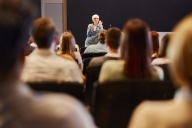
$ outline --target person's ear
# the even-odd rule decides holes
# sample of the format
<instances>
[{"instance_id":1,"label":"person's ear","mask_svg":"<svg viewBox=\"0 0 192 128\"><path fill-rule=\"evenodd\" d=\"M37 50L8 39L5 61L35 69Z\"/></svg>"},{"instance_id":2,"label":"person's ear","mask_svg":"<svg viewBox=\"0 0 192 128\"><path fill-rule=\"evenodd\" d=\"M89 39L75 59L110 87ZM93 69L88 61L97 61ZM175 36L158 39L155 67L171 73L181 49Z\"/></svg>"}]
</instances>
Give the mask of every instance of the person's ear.
<instances>
[{"instance_id":1,"label":"person's ear","mask_svg":"<svg viewBox=\"0 0 192 128\"><path fill-rule=\"evenodd\" d=\"M106 39L105 42L106 46L110 46L108 44L108 41Z\"/></svg>"}]
</instances>

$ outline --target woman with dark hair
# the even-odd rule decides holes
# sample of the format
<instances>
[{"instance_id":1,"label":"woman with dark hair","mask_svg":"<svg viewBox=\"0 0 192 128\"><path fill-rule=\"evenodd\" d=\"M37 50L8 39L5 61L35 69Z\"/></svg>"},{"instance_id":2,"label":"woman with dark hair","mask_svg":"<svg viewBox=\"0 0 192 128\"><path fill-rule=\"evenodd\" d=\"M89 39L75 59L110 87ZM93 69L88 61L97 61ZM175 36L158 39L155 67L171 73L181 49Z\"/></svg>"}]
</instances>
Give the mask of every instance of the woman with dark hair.
<instances>
[{"instance_id":1,"label":"woman with dark hair","mask_svg":"<svg viewBox=\"0 0 192 128\"><path fill-rule=\"evenodd\" d=\"M140 104L135 110L127 128L192 128L192 72L192 19L192 15L189 15L177 25L173 31L175 32L171 37L167 52L167 55L170 59L170 69L172 76L173 83L179 87L175 94L174 98L170 100L164 101L146 101Z\"/></svg>"},{"instance_id":2,"label":"woman with dark hair","mask_svg":"<svg viewBox=\"0 0 192 128\"><path fill-rule=\"evenodd\" d=\"M142 20L138 19L133 19L128 21L125 25L123 29L123 36L121 50L121 60L110 60L104 63L101 70L99 78L99 82L114 81L129 79L145 79L162 80L163 78L163 70L159 67L155 66L151 67L151 37L149 34L149 29L148 27Z\"/></svg>"},{"instance_id":3,"label":"woman with dark hair","mask_svg":"<svg viewBox=\"0 0 192 128\"><path fill-rule=\"evenodd\" d=\"M60 40L60 46L58 52L56 53L64 58L72 60L76 60L78 63L81 69L82 70L83 70L83 66L82 59L80 53L75 51L75 44L76 44L74 36L69 32L65 32L61 35Z\"/></svg>"},{"instance_id":4,"label":"woman with dark hair","mask_svg":"<svg viewBox=\"0 0 192 128\"><path fill-rule=\"evenodd\" d=\"M157 65L168 64L169 63L169 59L166 57L166 53L170 38L171 35L169 34L167 34L162 38L159 51L158 56L158 58L154 59L151 64L153 65Z\"/></svg>"},{"instance_id":5,"label":"woman with dark hair","mask_svg":"<svg viewBox=\"0 0 192 128\"><path fill-rule=\"evenodd\" d=\"M150 32L152 39L152 45L153 51L152 49L153 53L152 51L152 57L151 55L152 59L154 59L158 57L159 45L159 35L156 31L152 31Z\"/></svg>"}]
</instances>

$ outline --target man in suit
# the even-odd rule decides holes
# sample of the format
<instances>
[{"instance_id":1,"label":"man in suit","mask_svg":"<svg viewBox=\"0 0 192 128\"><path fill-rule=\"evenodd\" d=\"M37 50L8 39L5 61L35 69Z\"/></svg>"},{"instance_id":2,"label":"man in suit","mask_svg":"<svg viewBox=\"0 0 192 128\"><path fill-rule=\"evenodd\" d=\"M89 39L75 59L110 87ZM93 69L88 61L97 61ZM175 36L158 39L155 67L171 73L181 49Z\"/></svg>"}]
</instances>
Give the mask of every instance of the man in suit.
<instances>
[{"instance_id":1,"label":"man in suit","mask_svg":"<svg viewBox=\"0 0 192 128\"><path fill-rule=\"evenodd\" d=\"M29 0L0 0L0 114L0 127L3 128L95 128L94 124L89 114L83 105L75 99L65 94L37 94L32 91L27 85L21 82L20 78L22 70L24 65L25 55L25 45L28 39L29 28L36 15L35 12L36 10L33 5Z\"/></svg>"},{"instance_id":2,"label":"man in suit","mask_svg":"<svg viewBox=\"0 0 192 128\"><path fill-rule=\"evenodd\" d=\"M95 57L90 61L89 66L90 67L97 67L102 66L103 63L108 60L118 59L119 57L119 55L118 50L120 45L121 33L120 29L116 28L112 28L108 29L106 36L106 41L105 41L107 48L108 46L108 51L106 55L101 57Z\"/></svg>"}]
</instances>

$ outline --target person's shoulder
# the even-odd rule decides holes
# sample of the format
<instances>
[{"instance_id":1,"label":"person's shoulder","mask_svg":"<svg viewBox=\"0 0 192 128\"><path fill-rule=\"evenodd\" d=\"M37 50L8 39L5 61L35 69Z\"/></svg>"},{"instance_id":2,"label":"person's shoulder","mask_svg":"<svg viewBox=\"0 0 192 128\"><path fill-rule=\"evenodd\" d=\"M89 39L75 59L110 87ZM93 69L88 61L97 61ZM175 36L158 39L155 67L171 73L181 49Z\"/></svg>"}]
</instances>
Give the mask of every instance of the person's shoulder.
<instances>
[{"instance_id":1,"label":"person's shoulder","mask_svg":"<svg viewBox=\"0 0 192 128\"><path fill-rule=\"evenodd\" d=\"M104 62L101 68L101 70L100 74L106 73L107 72L111 72L108 74L112 74L120 71L123 67L124 61L120 60L108 60Z\"/></svg>"},{"instance_id":2,"label":"person's shoulder","mask_svg":"<svg viewBox=\"0 0 192 128\"><path fill-rule=\"evenodd\" d=\"M93 45L90 45L86 48L84 53L92 53L94 49L95 45L96 44L91 44Z\"/></svg>"},{"instance_id":3,"label":"person's shoulder","mask_svg":"<svg viewBox=\"0 0 192 128\"><path fill-rule=\"evenodd\" d=\"M123 72L125 61L123 60L108 60L104 62L101 69L101 73L108 72L110 73L108 74L121 74L121 72Z\"/></svg>"},{"instance_id":4,"label":"person's shoulder","mask_svg":"<svg viewBox=\"0 0 192 128\"><path fill-rule=\"evenodd\" d=\"M58 126L58 128L66 127L70 127L74 128L78 127L79 124L81 128L82 127L87 127L85 128L91 127L93 128L94 124L91 117L87 111L86 110L82 103L81 103L77 100L71 96L64 94L46 93L48 94L46 94L39 96L36 97L36 102L33 106L32 109L37 111L33 111L33 115L39 115L39 116L44 118L48 120L47 124ZM78 120L73 120L76 118Z\"/></svg>"},{"instance_id":5,"label":"person's shoulder","mask_svg":"<svg viewBox=\"0 0 192 128\"><path fill-rule=\"evenodd\" d=\"M145 101L140 104L136 109L136 111L140 111L147 112L148 114L149 111L153 110L153 111L157 109L161 109L162 107L162 106L170 104L172 101L170 100L168 101Z\"/></svg>"},{"instance_id":6,"label":"person's shoulder","mask_svg":"<svg viewBox=\"0 0 192 128\"><path fill-rule=\"evenodd\" d=\"M159 80L163 80L164 78L164 72L162 68L158 66L152 66L152 67L154 70L155 71L154 74L156 74L159 79Z\"/></svg>"},{"instance_id":7,"label":"person's shoulder","mask_svg":"<svg viewBox=\"0 0 192 128\"><path fill-rule=\"evenodd\" d=\"M108 66L112 67L115 66L116 67L121 66L125 64L125 61L123 60L108 60L104 62L103 66L109 67Z\"/></svg>"},{"instance_id":8,"label":"person's shoulder","mask_svg":"<svg viewBox=\"0 0 192 128\"><path fill-rule=\"evenodd\" d=\"M78 69L78 65L76 63L73 59L64 58L60 56L56 56L55 59L55 61L53 61L53 66L55 64L58 68L66 70L77 70Z\"/></svg>"},{"instance_id":9,"label":"person's shoulder","mask_svg":"<svg viewBox=\"0 0 192 128\"><path fill-rule=\"evenodd\" d=\"M93 45L89 45L88 48L91 49L97 46L97 44L91 44Z\"/></svg>"},{"instance_id":10,"label":"person's shoulder","mask_svg":"<svg viewBox=\"0 0 192 128\"><path fill-rule=\"evenodd\" d=\"M92 59L91 60L89 64L90 67L101 66L104 62L104 60L105 56L100 56L102 57L95 57Z\"/></svg>"},{"instance_id":11,"label":"person's shoulder","mask_svg":"<svg viewBox=\"0 0 192 128\"><path fill-rule=\"evenodd\" d=\"M165 63L164 62L162 58L156 58L150 63L153 65L157 65Z\"/></svg>"},{"instance_id":12,"label":"person's shoulder","mask_svg":"<svg viewBox=\"0 0 192 128\"><path fill-rule=\"evenodd\" d=\"M70 96L66 94L61 94L51 93L47 93L45 94L40 96L39 99L40 100L45 104L53 104L57 106L57 104L66 104L67 106L72 104L81 105L81 103L71 96Z\"/></svg>"},{"instance_id":13,"label":"person's shoulder","mask_svg":"<svg viewBox=\"0 0 192 128\"><path fill-rule=\"evenodd\" d=\"M134 111L130 121L129 128L134 128L141 127L145 128L150 127L152 126L153 122L156 122L156 119L159 115L161 113L164 111L164 107L171 105L172 101L171 100L169 101L145 101L140 104Z\"/></svg>"},{"instance_id":14,"label":"person's shoulder","mask_svg":"<svg viewBox=\"0 0 192 128\"><path fill-rule=\"evenodd\" d=\"M170 112L175 108L174 101L172 100L169 100L165 101L145 101L143 102L137 107L135 112L138 114L140 114L144 117L148 117L152 119L153 118L161 114L164 114L169 111Z\"/></svg>"},{"instance_id":15,"label":"person's shoulder","mask_svg":"<svg viewBox=\"0 0 192 128\"><path fill-rule=\"evenodd\" d=\"M55 56L55 61L57 61L58 63L58 65L62 65L65 64L63 65L73 64L71 65L75 64L75 62L71 60L72 58L72 57L68 55L64 55L64 57L60 56ZM65 59L65 57L66 57L66 58ZM55 63L56 63L57 62L55 62ZM69 59L69 58L70 58L70 59Z\"/></svg>"},{"instance_id":16,"label":"person's shoulder","mask_svg":"<svg viewBox=\"0 0 192 128\"><path fill-rule=\"evenodd\" d=\"M108 61L109 60L115 60L113 59L115 58L106 56L102 56L100 57L95 57L90 61L89 66L93 66L91 67L98 66L102 66L104 62Z\"/></svg>"},{"instance_id":17,"label":"person's shoulder","mask_svg":"<svg viewBox=\"0 0 192 128\"><path fill-rule=\"evenodd\" d=\"M102 60L106 57L104 56L100 56L98 57L94 57L91 61L95 62L94 61L97 62L95 61Z\"/></svg>"}]
</instances>

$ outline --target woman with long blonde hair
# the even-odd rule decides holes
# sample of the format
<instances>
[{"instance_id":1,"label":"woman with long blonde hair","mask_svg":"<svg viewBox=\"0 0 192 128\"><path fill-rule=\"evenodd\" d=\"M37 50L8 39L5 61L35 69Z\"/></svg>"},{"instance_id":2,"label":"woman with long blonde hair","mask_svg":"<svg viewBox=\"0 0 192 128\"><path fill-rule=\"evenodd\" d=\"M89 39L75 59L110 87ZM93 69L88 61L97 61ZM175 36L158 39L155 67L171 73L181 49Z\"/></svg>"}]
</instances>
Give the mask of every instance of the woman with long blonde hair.
<instances>
[{"instance_id":1,"label":"woman with long blonde hair","mask_svg":"<svg viewBox=\"0 0 192 128\"><path fill-rule=\"evenodd\" d=\"M83 66L82 59L80 53L75 51L75 46L76 42L74 37L73 34L72 34L69 32L65 32L61 35L60 40L60 46L58 52L56 53L64 58L77 61L81 69L82 70L83 70Z\"/></svg>"}]
</instances>

